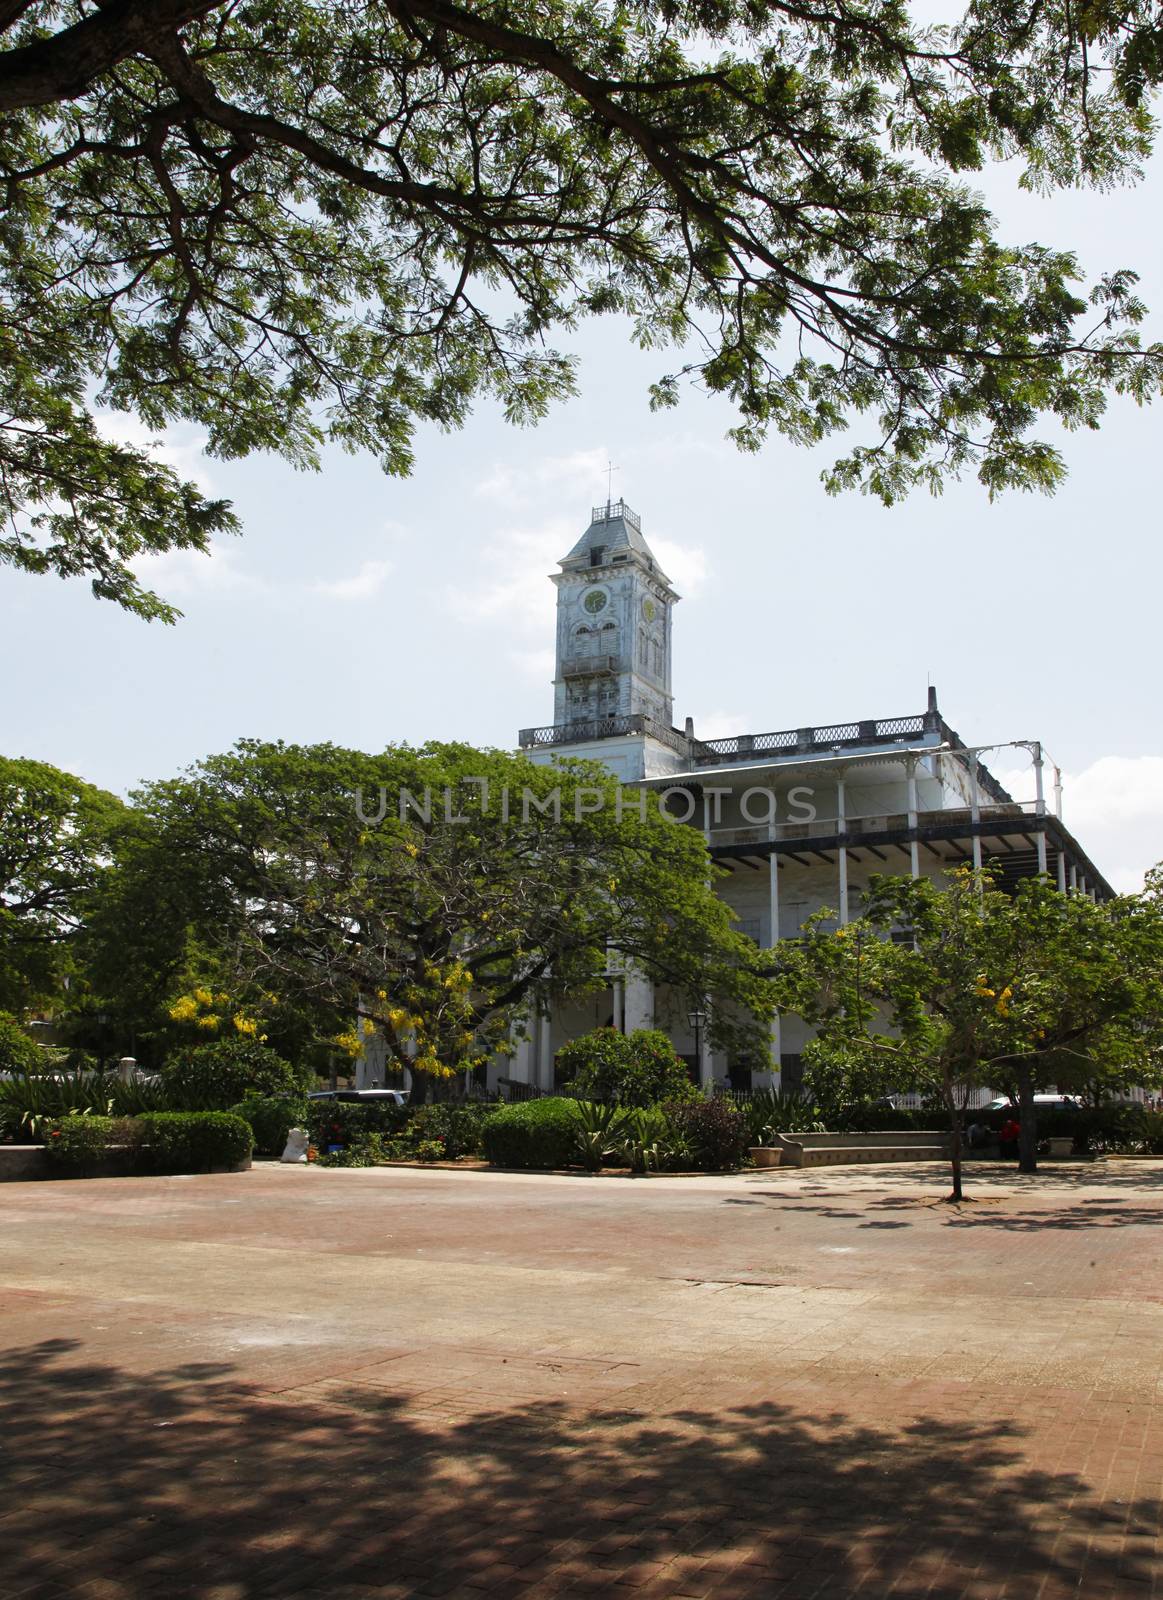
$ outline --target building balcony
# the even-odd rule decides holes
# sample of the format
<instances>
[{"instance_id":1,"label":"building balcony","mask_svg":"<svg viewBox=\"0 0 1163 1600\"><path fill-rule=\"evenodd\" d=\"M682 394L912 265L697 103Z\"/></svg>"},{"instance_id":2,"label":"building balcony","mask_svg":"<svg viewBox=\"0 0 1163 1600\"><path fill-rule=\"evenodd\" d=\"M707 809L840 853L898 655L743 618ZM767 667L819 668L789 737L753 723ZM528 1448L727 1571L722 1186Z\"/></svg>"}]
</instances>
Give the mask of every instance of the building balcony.
<instances>
[{"instance_id":1,"label":"building balcony","mask_svg":"<svg viewBox=\"0 0 1163 1600\"><path fill-rule=\"evenodd\" d=\"M562 677L567 679L616 675L622 668L621 658L616 655L603 655L582 656L564 659L561 664Z\"/></svg>"}]
</instances>

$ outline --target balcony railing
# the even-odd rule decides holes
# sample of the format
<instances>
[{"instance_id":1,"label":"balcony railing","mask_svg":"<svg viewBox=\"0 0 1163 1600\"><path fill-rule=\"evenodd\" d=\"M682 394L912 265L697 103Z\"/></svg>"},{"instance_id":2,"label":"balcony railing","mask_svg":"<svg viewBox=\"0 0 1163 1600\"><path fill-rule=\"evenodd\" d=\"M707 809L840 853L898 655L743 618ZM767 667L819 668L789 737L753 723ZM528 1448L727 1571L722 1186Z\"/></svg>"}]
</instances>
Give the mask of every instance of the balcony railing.
<instances>
[{"instance_id":1,"label":"balcony railing","mask_svg":"<svg viewBox=\"0 0 1163 1600\"><path fill-rule=\"evenodd\" d=\"M683 756L689 753L689 741L676 730L653 718L640 714L581 720L544 727L524 729L519 732L519 748L530 749L600 740L637 734L647 735Z\"/></svg>"},{"instance_id":2,"label":"balcony railing","mask_svg":"<svg viewBox=\"0 0 1163 1600\"><path fill-rule=\"evenodd\" d=\"M692 741L692 759L696 767L750 759L773 753L807 754L873 744L892 743L942 730L939 717L935 712L922 715L851 722L845 724L814 726L753 735L743 734L709 741L697 740Z\"/></svg>"},{"instance_id":3,"label":"balcony railing","mask_svg":"<svg viewBox=\"0 0 1163 1600\"><path fill-rule=\"evenodd\" d=\"M561 666L562 678L572 678L588 676L613 676L621 670L621 657L614 655L600 654L563 659Z\"/></svg>"}]
</instances>

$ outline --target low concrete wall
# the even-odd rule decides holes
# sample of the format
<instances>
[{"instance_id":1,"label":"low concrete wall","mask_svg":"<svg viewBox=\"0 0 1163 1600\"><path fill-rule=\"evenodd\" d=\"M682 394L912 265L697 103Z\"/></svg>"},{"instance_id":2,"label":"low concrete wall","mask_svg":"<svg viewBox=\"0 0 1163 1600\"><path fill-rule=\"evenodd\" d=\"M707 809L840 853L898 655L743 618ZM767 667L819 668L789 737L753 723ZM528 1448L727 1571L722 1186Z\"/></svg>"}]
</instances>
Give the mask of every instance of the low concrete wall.
<instances>
[{"instance_id":1,"label":"low concrete wall","mask_svg":"<svg viewBox=\"0 0 1163 1600\"><path fill-rule=\"evenodd\" d=\"M48 1160L43 1147L39 1145L0 1145L0 1181L30 1181L48 1178L50 1174Z\"/></svg>"},{"instance_id":2,"label":"low concrete wall","mask_svg":"<svg viewBox=\"0 0 1163 1600\"><path fill-rule=\"evenodd\" d=\"M893 1132L859 1134L817 1133L792 1136L775 1135L776 1146L782 1151L782 1165L805 1167L857 1164L871 1164L946 1159L949 1145L941 1133L911 1130L900 1134Z\"/></svg>"}]
</instances>

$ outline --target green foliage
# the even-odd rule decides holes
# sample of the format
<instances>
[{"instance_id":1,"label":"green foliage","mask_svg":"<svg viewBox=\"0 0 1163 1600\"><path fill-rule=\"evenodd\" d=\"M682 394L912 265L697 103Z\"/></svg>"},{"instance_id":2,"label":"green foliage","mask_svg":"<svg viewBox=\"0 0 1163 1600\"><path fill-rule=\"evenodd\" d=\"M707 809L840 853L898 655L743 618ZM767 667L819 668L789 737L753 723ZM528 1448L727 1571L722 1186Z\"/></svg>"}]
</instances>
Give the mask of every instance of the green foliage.
<instances>
[{"instance_id":1,"label":"green foliage","mask_svg":"<svg viewBox=\"0 0 1163 1600\"><path fill-rule=\"evenodd\" d=\"M80 1114L66 1117L46 1129L45 1148L48 1158L55 1167L76 1174L90 1174L107 1163L116 1147L124 1152L127 1166L134 1160L140 1137L140 1126L132 1121L105 1116Z\"/></svg>"},{"instance_id":2,"label":"green foliage","mask_svg":"<svg viewBox=\"0 0 1163 1600\"><path fill-rule=\"evenodd\" d=\"M483 1130L482 1145L487 1160L495 1166L526 1169L549 1170L568 1167L575 1158L578 1123L578 1102L565 1098L548 1097L517 1104L499 1107L488 1120Z\"/></svg>"},{"instance_id":3,"label":"green foliage","mask_svg":"<svg viewBox=\"0 0 1163 1600\"><path fill-rule=\"evenodd\" d=\"M65 1078L31 1074L0 1081L0 1137L20 1142L40 1141L47 1127L59 1119L77 1115L110 1114L114 1108L107 1080L96 1074Z\"/></svg>"},{"instance_id":4,"label":"green foliage","mask_svg":"<svg viewBox=\"0 0 1163 1600\"><path fill-rule=\"evenodd\" d=\"M1144 1110L1141 1120L1141 1135L1144 1151L1154 1155L1163 1155L1163 1110Z\"/></svg>"},{"instance_id":5,"label":"green foliage","mask_svg":"<svg viewBox=\"0 0 1163 1600\"><path fill-rule=\"evenodd\" d=\"M833 1102L856 1101L875 1088L917 1088L941 1096L953 1126L954 1195L960 1194L959 1124L969 1088L1009 1082L1025 1087L1027 1105L1034 1089L1062 1077L1065 1061L1109 1090L1130 1080L1158 1082L1163 1038L1163 900L1152 891L1099 904L1079 894L1061 894L1044 879L1022 880L1012 896L997 890L989 875L958 868L943 887L927 879L873 877L866 916L840 930L825 929L826 911L811 919L802 940L781 954L780 1000L818 1028L804 1061L817 1099L823 1087ZM1027 1117L1023 1129L1023 1169L1032 1171L1034 1130ZM913 930L911 943L897 943L888 936L901 925Z\"/></svg>"},{"instance_id":6,"label":"green foliage","mask_svg":"<svg viewBox=\"0 0 1163 1600\"><path fill-rule=\"evenodd\" d=\"M247 1122L253 1132L255 1152L261 1156L279 1157L285 1149L288 1131L294 1127L306 1127L309 1103L304 1099L286 1098L251 1095L229 1108L231 1113Z\"/></svg>"},{"instance_id":7,"label":"green foliage","mask_svg":"<svg viewBox=\"0 0 1163 1600\"><path fill-rule=\"evenodd\" d=\"M674 1136L683 1142L690 1152L691 1165L697 1170L710 1171L735 1170L745 1163L750 1143L750 1135L745 1117L721 1098L672 1103L665 1108L667 1119Z\"/></svg>"},{"instance_id":8,"label":"green foliage","mask_svg":"<svg viewBox=\"0 0 1163 1600\"><path fill-rule=\"evenodd\" d=\"M626 1035L612 1028L601 1028L566 1043L557 1054L557 1065L565 1076L567 1091L582 1099L629 1107L646 1107L668 1101L695 1097L698 1092L691 1083L685 1064L679 1059L669 1038L659 1030L638 1030Z\"/></svg>"},{"instance_id":9,"label":"green foliage","mask_svg":"<svg viewBox=\"0 0 1163 1600\"><path fill-rule=\"evenodd\" d=\"M408 1109L385 1102L350 1103L322 1100L308 1101L305 1125L312 1143L323 1153L332 1144L356 1147L366 1142L372 1135L394 1137L408 1123Z\"/></svg>"},{"instance_id":10,"label":"green foliage","mask_svg":"<svg viewBox=\"0 0 1163 1600\"><path fill-rule=\"evenodd\" d=\"M613 1103L580 1099L576 1101L573 1147L575 1158L587 1171L598 1172L613 1156L621 1152L626 1132L626 1113Z\"/></svg>"},{"instance_id":11,"label":"green foliage","mask_svg":"<svg viewBox=\"0 0 1163 1600\"><path fill-rule=\"evenodd\" d=\"M162 1067L162 1082L173 1103L187 1109L224 1109L251 1095L263 1097L300 1096L308 1086L309 1075L286 1061L269 1048L256 1040L238 1037L185 1048L174 1053Z\"/></svg>"},{"instance_id":12,"label":"green foliage","mask_svg":"<svg viewBox=\"0 0 1163 1600\"><path fill-rule=\"evenodd\" d=\"M858 484L885 500L974 468L987 487L1052 488L1063 472L1057 448L1027 436L1040 417L1094 427L1112 390L1148 397L1159 383L1159 356L1138 353L1135 274L1116 269L1087 293L1071 252L1001 241L969 175L993 158L1020 157L1030 185L1120 181L1148 154L1153 126L1146 106L1163 61L1157 15L1147 0L1020 6L972 0L947 33L900 4L863 8L721 3L597 9L541 0L485 8L416 0L401 8L275 0L261 7L120 0L114 25L107 7L9 6L1 27L9 63L0 92L6 212L0 284L0 557L30 571L89 575L96 592L145 615L173 615L132 573L142 552L202 548L234 519L142 448L113 442L94 424L90 399L135 415L150 433L183 418L224 458L270 449L301 465L318 465L324 441L373 452L389 473L409 472L416 422L461 426L478 396L494 397L512 422L529 422L574 390L575 361L552 343L586 315L621 314L641 348L675 347L681 366L658 374L652 403L673 404L685 379L730 398L738 412L737 443L753 450L770 430L810 446L867 417L873 435L831 471L830 488Z\"/></svg>"},{"instance_id":13,"label":"green foliage","mask_svg":"<svg viewBox=\"0 0 1163 1600\"><path fill-rule=\"evenodd\" d=\"M750 1101L741 1108L747 1126L750 1145L757 1146L771 1144L774 1133L787 1134L804 1131L819 1131L826 1127L819 1109L810 1098L798 1092L779 1089L766 1089L755 1093Z\"/></svg>"},{"instance_id":14,"label":"green foliage","mask_svg":"<svg viewBox=\"0 0 1163 1600\"><path fill-rule=\"evenodd\" d=\"M454 1160L479 1154L485 1126L497 1107L486 1104L468 1104L438 1103L409 1109L406 1122L398 1138L401 1143L400 1154L407 1154L407 1143L439 1143L444 1159Z\"/></svg>"},{"instance_id":15,"label":"green foliage","mask_svg":"<svg viewBox=\"0 0 1163 1600\"><path fill-rule=\"evenodd\" d=\"M43 1063L42 1051L27 1035L14 1017L0 1012L0 1073L31 1074L39 1071Z\"/></svg>"},{"instance_id":16,"label":"green foliage","mask_svg":"<svg viewBox=\"0 0 1163 1600\"><path fill-rule=\"evenodd\" d=\"M136 844L129 874L138 885L129 901L146 906L153 881L163 878L176 901L166 911L195 941L233 996L269 1033L287 1011L330 1018L342 1048L357 1055L369 1028L382 1038L392 1065L448 1079L510 1048L512 1025L536 1003L552 1006L602 990L610 945L681 1000L716 993L712 1038L719 1048L763 1050L772 1001L755 944L733 930L731 914L712 891L705 844L698 832L663 818L653 805L619 811L621 785L596 763L546 768L521 757L454 744L392 749L374 756L332 747L246 743L175 781L156 785L142 796L138 827L151 845ZM132 918L121 921L121 960L133 953ZM143 958L166 941L149 931ZM444 791L463 823L444 817Z\"/></svg>"},{"instance_id":17,"label":"green foliage","mask_svg":"<svg viewBox=\"0 0 1163 1600\"><path fill-rule=\"evenodd\" d=\"M108 870L110 854L127 817L125 805L113 795L41 761L0 757L0 1007L17 1011L58 1000L67 954L97 889ZM4 427L0 423L0 460L2 464ZM4 540L0 535L0 562L3 558Z\"/></svg>"},{"instance_id":18,"label":"green foliage","mask_svg":"<svg viewBox=\"0 0 1163 1600\"><path fill-rule=\"evenodd\" d=\"M626 1110L619 1131L621 1135L620 1155L632 1171L643 1174L672 1170L689 1170L695 1163L691 1144L662 1107Z\"/></svg>"},{"instance_id":19,"label":"green foliage","mask_svg":"<svg viewBox=\"0 0 1163 1600\"><path fill-rule=\"evenodd\" d=\"M235 1166L250 1156L255 1141L249 1124L239 1116L219 1111L147 1113L135 1119L140 1164L148 1171L187 1173Z\"/></svg>"}]
</instances>

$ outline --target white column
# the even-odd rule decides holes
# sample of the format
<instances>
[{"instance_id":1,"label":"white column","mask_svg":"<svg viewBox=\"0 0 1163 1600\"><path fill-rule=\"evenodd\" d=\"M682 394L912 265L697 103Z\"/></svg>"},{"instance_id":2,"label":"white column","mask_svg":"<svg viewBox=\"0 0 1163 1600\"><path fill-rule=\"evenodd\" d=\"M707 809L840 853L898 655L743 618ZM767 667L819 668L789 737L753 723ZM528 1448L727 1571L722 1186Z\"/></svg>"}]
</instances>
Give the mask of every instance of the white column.
<instances>
[{"instance_id":1,"label":"white column","mask_svg":"<svg viewBox=\"0 0 1163 1600\"><path fill-rule=\"evenodd\" d=\"M1078 875L1076 865L1072 864L1070 868L1069 877L1069 886L1072 891L1077 891L1078 887Z\"/></svg>"},{"instance_id":2,"label":"white column","mask_svg":"<svg viewBox=\"0 0 1163 1600\"><path fill-rule=\"evenodd\" d=\"M975 751L970 753L969 765L970 775L970 801L971 819L974 829L972 840L972 855L974 870L980 872L982 868L982 854L980 838L976 830L980 819L980 807L977 774L978 757Z\"/></svg>"},{"instance_id":3,"label":"white column","mask_svg":"<svg viewBox=\"0 0 1163 1600\"><path fill-rule=\"evenodd\" d=\"M710 1045L707 1028L705 1024L700 1033L698 1060L699 1079L701 1088L706 1096L710 1097L713 1091L713 1076Z\"/></svg>"},{"instance_id":4,"label":"white column","mask_svg":"<svg viewBox=\"0 0 1163 1600\"><path fill-rule=\"evenodd\" d=\"M769 831L769 839L773 845L769 857L769 943L774 947L780 940L780 928L779 864L774 845L776 831L774 823ZM773 1063L771 1077L772 1085L778 1088L781 1065L781 1020L778 1010L773 1015L770 1026L770 1049Z\"/></svg>"},{"instance_id":5,"label":"white column","mask_svg":"<svg viewBox=\"0 0 1163 1600\"><path fill-rule=\"evenodd\" d=\"M911 833L916 833L918 826L918 799L916 775L916 757L906 757L908 826ZM919 843L914 837L910 842L910 868L912 877L916 878L920 877L919 862Z\"/></svg>"},{"instance_id":6,"label":"white column","mask_svg":"<svg viewBox=\"0 0 1163 1600\"><path fill-rule=\"evenodd\" d=\"M840 925L846 925L849 920L847 854L845 846L841 843L838 850L840 915ZM846 830L845 799L844 781L842 777L837 783L837 831L842 837Z\"/></svg>"},{"instance_id":7,"label":"white column","mask_svg":"<svg viewBox=\"0 0 1163 1600\"><path fill-rule=\"evenodd\" d=\"M1057 887L1060 893L1066 893L1067 883L1066 878L1065 857L1060 849L1057 856Z\"/></svg>"},{"instance_id":8,"label":"white column","mask_svg":"<svg viewBox=\"0 0 1163 1600\"><path fill-rule=\"evenodd\" d=\"M625 998L623 981L621 977L614 976L611 981L612 985L612 1003L613 1025L618 1032L625 1032Z\"/></svg>"},{"instance_id":9,"label":"white column","mask_svg":"<svg viewBox=\"0 0 1163 1600\"><path fill-rule=\"evenodd\" d=\"M1040 742L1035 742L1033 748L1033 757L1036 785L1036 813L1039 818L1043 818L1046 812L1042 747ZM1048 870L1046 841L1044 832L1040 830L1035 838L1039 875L1046 875Z\"/></svg>"},{"instance_id":10,"label":"white column","mask_svg":"<svg viewBox=\"0 0 1163 1600\"><path fill-rule=\"evenodd\" d=\"M538 1051L539 1085L542 1089L551 1091L553 1087L553 1063L551 1039L551 1020L548 1012L544 1012L539 1019L539 1046Z\"/></svg>"},{"instance_id":11,"label":"white column","mask_svg":"<svg viewBox=\"0 0 1163 1600\"><path fill-rule=\"evenodd\" d=\"M627 1033L654 1026L654 993L652 981L632 966L627 971L624 983L624 1028Z\"/></svg>"}]
</instances>

